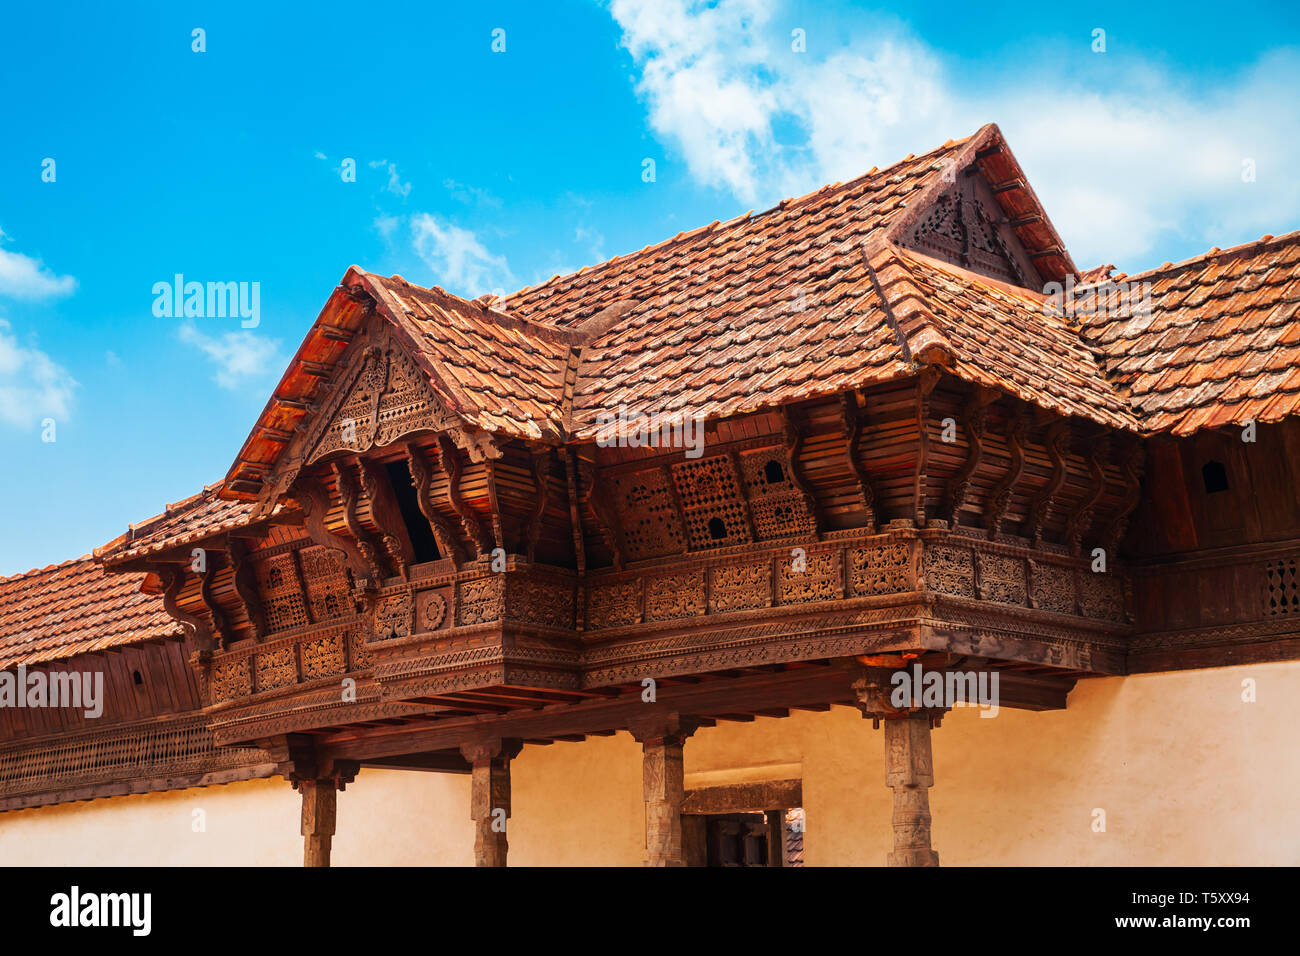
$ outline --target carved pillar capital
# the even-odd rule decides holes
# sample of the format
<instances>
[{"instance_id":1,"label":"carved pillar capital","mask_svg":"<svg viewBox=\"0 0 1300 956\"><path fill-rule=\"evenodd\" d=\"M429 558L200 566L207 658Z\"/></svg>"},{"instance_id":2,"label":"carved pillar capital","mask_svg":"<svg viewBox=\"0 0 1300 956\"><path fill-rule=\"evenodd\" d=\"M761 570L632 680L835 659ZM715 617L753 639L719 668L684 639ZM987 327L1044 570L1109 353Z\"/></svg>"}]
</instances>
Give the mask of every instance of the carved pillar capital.
<instances>
[{"instance_id":1,"label":"carved pillar capital","mask_svg":"<svg viewBox=\"0 0 1300 956\"><path fill-rule=\"evenodd\" d=\"M922 718L928 721L929 727L938 727L949 707L926 707L915 704L920 695L919 688L915 689L915 694L904 694L901 701L896 695L898 688L892 679L896 671L873 668L867 670L850 686L855 695L855 704L864 717L873 720L873 729L879 729L882 720L894 720L912 718Z\"/></svg>"},{"instance_id":2,"label":"carved pillar capital","mask_svg":"<svg viewBox=\"0 0 1300 956\"><path fill-rule=\"evenodd\" d=\"M700 727L700 719L676 713L648 717L629 724L628 729L632 736L645 747L649 744L674 743L679 746Z\"/></svg>"}]
</instances>

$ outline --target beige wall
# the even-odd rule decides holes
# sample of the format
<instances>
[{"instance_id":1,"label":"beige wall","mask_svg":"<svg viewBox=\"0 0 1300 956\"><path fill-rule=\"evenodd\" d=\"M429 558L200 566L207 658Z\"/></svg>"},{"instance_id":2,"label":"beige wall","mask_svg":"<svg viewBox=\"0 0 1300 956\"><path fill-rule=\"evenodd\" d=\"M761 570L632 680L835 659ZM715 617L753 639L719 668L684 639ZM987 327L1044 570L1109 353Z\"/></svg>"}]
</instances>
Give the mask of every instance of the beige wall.
<instances>
[{"instance_id":1,"label":"beige wall","mask_svg":"<svg viewBox=\"0 0 1300 956\"><path fill-rule=\"evenodd\" d=\"M965 708L950 713L934 736L936 785L931 793L934 843L945 865L1001 864L1300 865L1300 662L1080 682L1064 711L1037 714L1003 709L993 720ZM162 863L296 865L301 861L297 796L282 779L163 794L128 797L0 814L0 861L9 864ZM686 746L687 785L802 773L807 826L805 852L807 865L883 864L889 843L890 792L883 785L883 735L850 708L837 709L700 730ZM512 865L638 865L643 857L639 748L627 733L607 738L526 748L513 765L513 815L509 826ZM335 864L465 864L473 860L467 776L365 770L340 798ZM1242 680L1254 678L1258 702L1242 702ZM191 831L195 808L206 813L206 833ZM1106 812L1106 833L1093 832L1093 810Z\"/></svg>"}]
</instances>

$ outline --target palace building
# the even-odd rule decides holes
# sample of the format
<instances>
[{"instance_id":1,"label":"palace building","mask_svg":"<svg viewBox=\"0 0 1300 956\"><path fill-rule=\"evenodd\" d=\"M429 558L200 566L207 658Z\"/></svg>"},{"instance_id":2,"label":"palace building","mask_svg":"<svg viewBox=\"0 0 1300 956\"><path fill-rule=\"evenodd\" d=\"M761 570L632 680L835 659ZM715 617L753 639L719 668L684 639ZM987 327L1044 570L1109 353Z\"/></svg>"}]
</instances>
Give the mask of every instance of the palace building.
<instances>
[{"instance_id":1,"label":"palace building","mask_svg":"<svg viewBox=\"0 0 1300 956\"><path fill-rule=\"evenodd\" d=\"M705 227L508 296L469 299L350 267L325 304L223 479L78 560L0 580L0 670L102 687L101 707L0 706L0 859L13 863L642 865L1300 864L1300 760L1300 233L1263 239L1134 275L1076 267L996 125L972 136L767 210ZM980 689L979 702L895 694L897 675Z\"/></svg>"}]
</instances>

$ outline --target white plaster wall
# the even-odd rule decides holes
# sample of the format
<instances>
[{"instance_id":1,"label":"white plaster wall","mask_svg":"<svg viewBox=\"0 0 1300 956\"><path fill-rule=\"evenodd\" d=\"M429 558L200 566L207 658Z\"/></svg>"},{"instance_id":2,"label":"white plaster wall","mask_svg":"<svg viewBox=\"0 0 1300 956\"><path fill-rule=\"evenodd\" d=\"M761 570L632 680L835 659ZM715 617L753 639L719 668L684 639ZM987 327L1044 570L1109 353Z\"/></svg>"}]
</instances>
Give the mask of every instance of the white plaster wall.
<instances>
[{"instance_id":1,"label":"white plaster wall","mask_svg":"<svg viewBox=\"0 0 1300 956\"><path fill-rule=\"evenodd\" d=\"M1300 865L1300 662L1081 681L1061 712L1031 713L1005 709L991 720L968 708L953 711L934 734L936 785L931 794L934 842L944 865ZM173 793L125 797L0 814L0 860L7 864L301 864L298 797L281 778ZM805 856L808 865L881 864L889 848L890 794L883 782L883 735L848 707L700 730L686 745L687 782L788 776L792 766L801 768L807 821ZM513 764L510 857L512 865L639 865L644 855L639 747L626 733L613 737L527 748ZM334 864L472 864L473 829L468 818L469 779L463 775L367 770L340 796ZM1242 702L1242 680L1256 681L1257 702ZM206 833L190 829L195 807L206 811ZM1093 831L1093 810L1106 811L1106 832Z\"/></svg>"}]
</instances>

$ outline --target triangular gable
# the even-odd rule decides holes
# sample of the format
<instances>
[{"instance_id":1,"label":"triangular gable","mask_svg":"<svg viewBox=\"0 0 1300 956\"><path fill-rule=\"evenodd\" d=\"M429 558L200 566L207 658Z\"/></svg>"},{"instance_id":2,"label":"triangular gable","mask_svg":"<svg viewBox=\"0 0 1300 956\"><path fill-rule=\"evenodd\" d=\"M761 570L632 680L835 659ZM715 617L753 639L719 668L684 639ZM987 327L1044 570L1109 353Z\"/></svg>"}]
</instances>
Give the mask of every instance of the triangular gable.
<instances>
[{"instance_id":1,"label":"triangular gable","mask_svg":"<svg viewBox=\"0 0 1300 956\"><path fill-rule=\"evenodd\" d=\"M1078 271L996 124L983 126L956 154L945 160L942 174L912 206L911 211L890 225L885 237L900 245L1003 282L1040 292L1047 282L1061 282Z\"/></svg>"}]
</instances>

